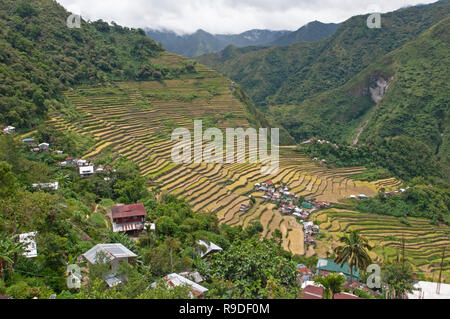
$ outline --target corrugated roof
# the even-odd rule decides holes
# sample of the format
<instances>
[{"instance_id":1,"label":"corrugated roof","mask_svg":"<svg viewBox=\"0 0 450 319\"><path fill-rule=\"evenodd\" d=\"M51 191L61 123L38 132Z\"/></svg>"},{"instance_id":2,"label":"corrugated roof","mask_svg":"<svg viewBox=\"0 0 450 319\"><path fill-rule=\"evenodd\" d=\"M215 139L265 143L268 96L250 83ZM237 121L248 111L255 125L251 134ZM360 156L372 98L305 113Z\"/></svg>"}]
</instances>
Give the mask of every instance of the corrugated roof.
<instances>
[{"instance_id":1,"label":"corrugated roof","mask_svg":"<svg viewBox=\"0 0 450 319\"><path fill-rule=\"evenodd\" d=\"M96 257L99 252L105 252L107 256L108 256L113 260L117 258L132 258L138 256L120 243L116 243L112 244L98 244L82 255L92 264L96 264Z\"/></svg>"},{"instance_id":2,"label":"corrugated roof","mask_svg":"<svg viewBox=\"0 0 450 319\"><path fill-rule=\"evenodd\" d=\"M215 244L211 242L206 242L202 240L198 240L197 243L198 244L203 246L206 247L206 251L205 252L201 252L200 255L202 258L210 253L218 251L222 251L223 249Z\"/></svg>"},{"instance_id":3,"label":"corrugated roof","mask_svg":"<svg viewBox=\"0 0 450 319\"><path fill-rule=\"evenodd\" d=\"M346 262L342 267L338 264L337 264L332 260L323 258L319 258L316 268L316 274L318 274L319 270L323 270L333 272L339 273L343 273L345 276L350 277L351 273L349 264ZM357 279L359 279L359 270L354 267L353 268L353 277Z\"/></svg>"},{"instance_id":4,"label":"corrugated roof","mask_svg":"<svg viewBox=\"0 0 450 319\"><path fill-rule=\"evenodd\" d=\"M201 295L207 292L209 290L208 289L176 273L173 273L168 275L164 278L166 281L170 286L180 286L187 285L191 287L191 291L196 295Z\"/></svg>"},{"instance_id":5,"label":"corrugated roof","mask_svg":"<svg viewBox=\"0 0 450 319\"><path fill-rule=\"evenodd\" d=\"M144 206L141 202L136 204L128 205L118 205L111 207L111 213L113 218L120 218L138 216L144 216L146 215L146 211Z\"/></svg>"}]
</instances>

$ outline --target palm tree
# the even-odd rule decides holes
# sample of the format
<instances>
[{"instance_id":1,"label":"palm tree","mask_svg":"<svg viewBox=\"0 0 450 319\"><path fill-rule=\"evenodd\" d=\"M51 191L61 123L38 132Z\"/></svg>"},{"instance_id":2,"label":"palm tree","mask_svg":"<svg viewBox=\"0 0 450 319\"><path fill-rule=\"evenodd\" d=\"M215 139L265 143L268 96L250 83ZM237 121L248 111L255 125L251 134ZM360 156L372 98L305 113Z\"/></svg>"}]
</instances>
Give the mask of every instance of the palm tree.
<instances>
[{"instance_id":1,"label":"palm tree","mask_svg":"<svg viewBox=\"0 0 450 319\"><path fill-rule=\"evenodd\" d=\"M353 283L353 268L358 269L366 269L372 262L371 258L367 252L373 248L368 244L368 240L360 235L358 230L352 230L347 234L339 239L343 245L336 248L336 255L335 262L341 265L341 268L347 261L350 267L351 276L351 280Z\"/></svg>"},{"instance_id":2,"label":"palm tree","mask_svg":"<svg viewBox=\"0 0 450 319\"><path fill-rule=\"evenodd\" d=\"M0 238L0 273L3 281L4 279L4 274L5 270L9 268L12 271L14 271L14 264L18 254L23 253L24 251L25 244L16 241L17 235L12 236L8 237L1 233Z\"/></svg>"},{"instance_id":3,"label":"palm tree","mask_svg":"<svg viewBox=\"0 0 450 319\"><path fill-rule=\"evenodd\" d=\"M315 283L317 284L321 284L324 288L324 299L328 299L327 298L331 293L331 299L334 299L335 295L343 290L343 285L344 285L346 281L346 277L342 275L338 274L330 274L326 277L319 277L315 279Z\"/></svg>"}]
</instances>

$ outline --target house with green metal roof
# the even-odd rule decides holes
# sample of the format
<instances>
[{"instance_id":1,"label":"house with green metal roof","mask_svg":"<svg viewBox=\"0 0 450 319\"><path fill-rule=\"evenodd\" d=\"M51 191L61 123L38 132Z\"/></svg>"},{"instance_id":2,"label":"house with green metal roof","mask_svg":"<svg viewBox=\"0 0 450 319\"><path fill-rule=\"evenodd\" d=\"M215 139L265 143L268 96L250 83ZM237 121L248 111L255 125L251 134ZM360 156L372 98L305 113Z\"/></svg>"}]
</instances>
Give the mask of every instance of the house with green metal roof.
<instances>
[{"instance_id":1,"label":"house with green metal roof","mask_svg":"<svg viewBox=\"0 0 450 319\"><path fill-rule=\"evenodd\" d=\"M304 202L300 205L303 205L301 206L307 209L312 209L313 207L313 205L312 204L307 202Z\"/></svg>"},{"instance_id":2,"label":"house with green metal roof","mask_svg":"<svg viewBox=\"0 0 450 319\"><path fill-rule=\"evenodd\" d=\"M348 279L350 279L351 275L350 267L348 263L347 262L341 266L330 259L320 258L319 257L316 267L316 275L326 276L331 273L340 273L344 274L347 278ZM353 267L353 280L359 282L360 277L360 273L359 268L357 268Z\"/></svg>"}]
</instances>

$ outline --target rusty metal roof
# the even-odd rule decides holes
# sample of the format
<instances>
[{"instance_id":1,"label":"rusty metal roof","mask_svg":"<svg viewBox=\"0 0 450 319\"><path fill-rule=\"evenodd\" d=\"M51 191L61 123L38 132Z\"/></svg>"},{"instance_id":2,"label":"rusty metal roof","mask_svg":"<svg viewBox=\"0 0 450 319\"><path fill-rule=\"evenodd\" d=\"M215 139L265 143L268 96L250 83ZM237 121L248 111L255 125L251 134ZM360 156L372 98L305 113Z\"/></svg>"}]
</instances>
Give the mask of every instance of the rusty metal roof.
<instances>
[{"instance_id":1,"label":"rusty metal roof","mask_svg":"<svg viewBox=\"0 0 450 319\"><path fill-rule=\"evenodd\" d=\"M125 205L121 204L111 207L111 210L112 218L120 218L129 217L140 216L144 216L146 215L146 211L144 205L141 203L137 203L139 204Z\"/></svg>"}]
</instances>

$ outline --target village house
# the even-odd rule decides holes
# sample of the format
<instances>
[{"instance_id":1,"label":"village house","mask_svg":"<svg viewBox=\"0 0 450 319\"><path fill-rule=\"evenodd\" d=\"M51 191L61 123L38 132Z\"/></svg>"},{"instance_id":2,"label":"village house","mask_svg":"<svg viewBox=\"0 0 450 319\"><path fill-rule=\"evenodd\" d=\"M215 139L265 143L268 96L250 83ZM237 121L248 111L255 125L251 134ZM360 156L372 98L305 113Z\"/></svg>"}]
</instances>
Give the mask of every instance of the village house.
<instances>
[{"instance_id":1,"label":"village house","mask_svg":"<svg viewBox=\"0 0 450 319\"><path fill-rule=\"evenodd\" d=\"M260 185L263 187L269 188L273 187L274 184L273 181L268 181L264 182Z\"/></svg>"},{"instance_id":2,"label":"village house","mask_svg":"<svg viewBox=\"0 0 450 319\"><path fill-rule=\"evenodd\" d=\"M108 260L110 268L110 273L106 275L103 279L105 280L109 287L113 287L122 282L125 278L117 273L121 262L134 263L137 255L121 244L119 243L114 243L112 244L99 244L95 246L82 255L82 259L86 260L90 264L95 264L98 262L99 254L103 253Z\"/></svg>"},{"instance_id":3,"label":"village house","mask_svg":"<svg viewBox=\"0 0 450 319\"><path fill-rule=\"evenodd\" d=\"M306 209L312 209L313 207L314 206L310 203L305 201L305 202L302 203L301 206Z\"/></svg>"},{"instance_id":4,"label":"village house","mask_svg":"<svg viewBox=\"0 0 450 319\"><path fill-rule=\"evenodd\" d=\"M331 273L335 273L342 274L346 276L349 281L350 279L351 273L349 265L347 262L342 265L344 266L339 266L341 265L337 264L332 260L330 259L320 258L319 259L316 266L316 275L321 276L326 276ZM353 280L359 282L360 274L360 270L354 267L353 268Z\"/></svg>"},{"instance_id":5,"label":"village house","mask_svg":"<svg viewBox=\"0 0 450 319\"><path fill-rule=\"evenodd\" d=\"M189 286L190 288L189 298L199 297L203 296L209 290L195 282L192 281L178 274L174 273L173 273L163 277L163 279L165 283L169 288L181 286ZM151 286L155 288L158 285L155 281Z\"/></svg>"},{"instance_id":6,"label":"village house","mask_svg":"<svg viewBox=\"0 0 450 319\"><path fill-rule=\"evenodd\" d=\"M69 157L68 158L67 157L65 161L67 164L67 166L75 166L76 164L76 160L73 159L75 158Z\"/></svg>"},{"instance_id":7,"label":"village house","mask_svg":"<svg viewBox=\"0 0 450 319\"><path fill-rule=\"evenodd\" d=\"M223 249L217 245L211 242L203 241L204 240L199 240L198 239L197 244L206 248L205 250L197 249L197 254L199 254L201 258L204 258L213 253L223 251Z\"/></svg>"},{"instance_id":8,"label":"village house","mask_svg":"<svg viewBox=\"0 0 450 319\"><path fill-rule=\"evenodd\" d=\"M41 190L50 190L57 191L59 187L59 182L52 182L50 183L38 183L32 184L32 187Z\"/></svg>"},{"instance_id":9,"label":"village house","mask_svg":"<svg viewBox=\"0 0 450 319\"><path fill-rule=\"evenodd\" d=\"M22 140L23 143L30 146L35 146L36 144L35 145L35 140L32 138L26 138Z\"/></svg>"},{"instance_id":10,"label":"village house","mask_svg":"<svg viewBox=\"0 0 450 319\"><path fill-rule=\"evenodd\" d=\"M14 134L16 129L14 126L7 126L5 127L0 127L0 131L5 134Z\"/></svg>"},{"instance_id":11,"label":"village house","mask_svg":"<svg viewBox=\"0 0 450 319\"><path fill-rule=\"evenodd\" d=\"M28 233L24 233L19 235L19 242L25 244L26 246L24 249L23 255L27 258L34 258L38 256L37 248L36 239L37 232L30 232Z\"/></svg>"},{"instance_id":12,"label":"village house","mask_svg":"<svg viewBox=\"0 0 450 319\"><path fill-rule=\"evenodd\" d=\"M307 234L318 234L320 232L319 227L318 225L314 225L314 223L312 222L305 222L303 223L304 229L304 233Z\"/></svg>"},{"instance_id":13,"label":"village house","mask_svg":"<svg viewBox=\"0 0 450 319\"><path fill-rule=\"evenodd\" d=\"M42 143L38 145L40 151L43 152L49 151L48 150L50 146L50 144L48 143Z\"/></svg>"},{"instance_id":14,"label":"village house","mask_svg":"<svg viewBox=\"0 0 450 319\"><path fill-rule=\"evenodd\" d=\"M155 231L156 229L156 225L155 223L145 222L144 227L147 230L151 231Z\"/></svg>"},{"instance_id":15,"label":"village house","mask_svg":"<svg viewBox=\"0 0 450 319\"><path fill-rule=\"evenodd\" d=\"M194 271L196 272L186 272L180 273L180 276L182 276L188 279L197 283L200 283L204 281L204 279L198 271Z\"/></svg>"},{"instance_id":16,"label":"village house","mask_svg":"<svg viewBox=\"0 0 450 319\"><path fill-rule=\"evenodd\" d=\"M128 232L135 233L143 230L144 228L146 215L147 213L145 207L141 202L136 204L128 205L121 204L111 207L111 215L113 230L113 232Z\"/></svg>"},{"instance_id":17,"label":"village house","mask_svg":"<svg viewBox=\"0 0 450 319\"><path fill-rule=\"evenodd\" d=\"M245 212L246 212L251 209L251 205L245 204L241 204L240 209L240 211Z\"/></svg>"},{"instance_id":18,"label":"village house","mask_svg":"<svg viewBox=\"0 0 450 319\"><path fill-rule=\"evenodd\" d=\"M302 292L300 296L298 297L301 299L323 299L324 295L324 289L322 285L318 285L316 284L312 281L307 281L303 283L302 288ZM357 296L346 292L341 292L334 295L334 299L364 299L362 298Z\"/></svg>"},{"instance_id":19,"label":"village house","mask_svg":"<svg viewBox=\"0 0 450 319\"><path fill-rule=\"evenodd\" d=\"M411 293L407 294L408 299L450 299L450 284L432 282L420 281L413 285L416 290Z\"/></svg>"},{"instance_id":20,"label":"village house","mask_svg":"<svg viewBox=\"0 0 450 319\"><path fill-rule=\"evenodd\" d=\"M297 277L297 281L300 283L302 283L309 280L312 280L313 276L313 274L306 265L302 264L297 264L296 269L299 274Z\"/></svg>"},{"instance_id":21,"label":"village house","mask_svg":"<svg viewBox=\"0 0 450 319\"><path fill-rule=\"evenodd\" d=\"M88 177L93 175L95 171L94 170L94 166L92 165L88 165L86 166L82 166L78 167L78 171L80 176L83 177Z\"/></svg>"}]
</instances>

